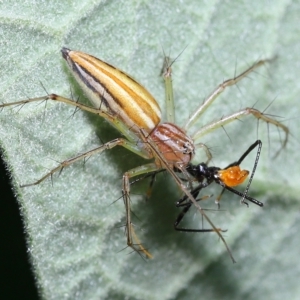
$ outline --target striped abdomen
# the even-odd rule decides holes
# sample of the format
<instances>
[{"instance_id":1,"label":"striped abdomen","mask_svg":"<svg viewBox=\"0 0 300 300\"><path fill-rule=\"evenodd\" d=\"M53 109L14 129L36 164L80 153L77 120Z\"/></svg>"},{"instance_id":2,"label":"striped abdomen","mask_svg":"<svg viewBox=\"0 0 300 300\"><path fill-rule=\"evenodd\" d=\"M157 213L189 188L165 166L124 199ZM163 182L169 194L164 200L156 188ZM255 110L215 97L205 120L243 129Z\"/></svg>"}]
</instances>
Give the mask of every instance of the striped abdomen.
<instances>
[{"instance_id":1,"label":"striped abdomen","mask_svg":"<svg viewBox=\"0 0 300 300\"><path fill-rule=\"evenodd\" d=\"M74 51L66 48L62 48L62 55L67 62L74 76L88 97L95 107L107 112L118 117L130 129L138 133L140 128L144 129L145 131L149 132L159 124L161 117L161 111L157 102L147 90L127 74L104 62L95 57L82 52Z\"/></svg>"}]
</instances>

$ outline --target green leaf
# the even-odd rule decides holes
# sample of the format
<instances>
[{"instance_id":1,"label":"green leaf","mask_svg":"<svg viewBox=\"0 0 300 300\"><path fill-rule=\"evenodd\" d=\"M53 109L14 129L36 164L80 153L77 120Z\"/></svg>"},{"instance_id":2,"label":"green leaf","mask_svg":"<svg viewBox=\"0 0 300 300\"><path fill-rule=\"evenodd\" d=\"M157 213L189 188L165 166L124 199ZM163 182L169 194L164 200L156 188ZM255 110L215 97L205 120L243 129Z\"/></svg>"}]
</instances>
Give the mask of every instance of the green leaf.
<instances>
[{"instance_id":1,"label":"green leaf","mask_svg":"<svg viewBox=\"0 0 300 300\"><path fill-rule=\"evenodd\" d=\"M163 51L174 58L184 49L173 68L177 123L181 126L192 112L218 84L240 72L259 59L277 57L275 61L251 75L219 97L198 122L199 126L245 107L252 106L276 116L290 128L291 134L288 145L275 160L273 156L280 147L280 134L276 128L260 123L257 131L257 122L250 116L225 127L227 135L221 128L200 140L213 149L213 164L223 167L234 161L258 138L262 139L264 147L250 193L265 204L264 208L240 206L238 197L227 193L222 199L221 208L226 211L207 212L216 225L229 229L225 236L237 263L233 265L224 247L215 234L196 234L180 233L173 230L173 223L179 211L173 205L180 195L171 179L161 175L155 184L152 198L146 204L142 196L132 196L132 208L139 237L154 255L154 260L145 261L125 247L124 225L124 209L122 201L116 201L121 195L121 181L123 172L145 162L124 149L115 149L89 159L85 165L78 162L53 178L53 186L49 179L37 186L20 189L19 184L30 183L42 176L58 162L90 149L120 135L105 122L80 111L73 116L73 108L54 103L25 105L21 108L3 109L0 114L0 141L25 221L28 245L37 282L42 296L46 299L220 299L297 299L299 292L299 190L299 120L300 110L299 23L300 3L280 0L266 3L262 1L191 1L186 2L163 1L61 1L6 1L0 4L1 22L1 42L0 89L1 101L8 102L45 95L43 85L47 91L70 97L70 89L75 90L75 97L84 97L68 74L60 52L62 46L89 53L109 62L132 75L154 95L164 110L164 87L159 75L163 60ZM196 226L201 226L201 218L197 213L186 216ZM135 193L145 194L148 183L144 182L135 188ZM254 154L242 166L248 169L252 169ZM213 192L216 197L221 189L215 188ZM213 199L207 205L214 209Z\"/></svg>"}]
</instances>

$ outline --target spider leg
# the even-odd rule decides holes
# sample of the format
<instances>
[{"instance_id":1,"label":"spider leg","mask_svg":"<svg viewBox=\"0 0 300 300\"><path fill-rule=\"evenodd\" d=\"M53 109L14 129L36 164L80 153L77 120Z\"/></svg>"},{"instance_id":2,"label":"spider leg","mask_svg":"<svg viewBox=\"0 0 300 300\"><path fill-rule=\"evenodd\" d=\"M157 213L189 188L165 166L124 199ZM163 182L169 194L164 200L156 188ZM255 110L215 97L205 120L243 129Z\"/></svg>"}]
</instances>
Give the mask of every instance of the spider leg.
<instances>
[{"instance_id":1,"label":"spider leg","mask_svg":"<svg viewBox=\"0 0 300 300\"><path fill-rule=\"evenodd\" d=\"M151 172L156 172L157 168L156 164L152 163L147 164L130 170L123 175L123 191L122 189L123 199L126 211L126 227L127 245L135 251L139 253L143 253L147 258L152 258L152 256L149 252L141 243L135 232L131 219L131 215L130 192L130 178L143 174Z\"/></svg>"},{"instance_id":2,"label":"spider leg","mask_svg":"<svg viewBox=\"0 0 300 300\"><path fill-rule=\"evenodd\" d=\"M203 113L212 103L227 87L235 85L237 83L244 78L249 74L259 67L265 64L266 63L272 61L269 59L265 59L267 60L260 60L244 71L244 72L233 78L226 80L217 87L205 100L195 111L190 117L183 128L186 130L192 126L199 118Z\"/></svg>"},{"instance_id":3,"label":"spider leg","mask_svg":"<svg viewBox=\"0 0 300 300\"><path fill-rule=\"evenodd\" d=\"M284 131L285 135L282 145L278 151L276 152L275 157L279 154L279 153L286 145L288 141L289 130L287 126L286 126L280 122L272 118L271 118L258 110L253 108L246 108L239 111L224 117L218 121L214 121L204 126L199 130L191 136L195 140L196 140L207 134L212 131L240 118L245 116L250 115L254 116L258 121L261 120L267 123L268 124L272 124L280 128Z\"/></svg>"}]
</instances>

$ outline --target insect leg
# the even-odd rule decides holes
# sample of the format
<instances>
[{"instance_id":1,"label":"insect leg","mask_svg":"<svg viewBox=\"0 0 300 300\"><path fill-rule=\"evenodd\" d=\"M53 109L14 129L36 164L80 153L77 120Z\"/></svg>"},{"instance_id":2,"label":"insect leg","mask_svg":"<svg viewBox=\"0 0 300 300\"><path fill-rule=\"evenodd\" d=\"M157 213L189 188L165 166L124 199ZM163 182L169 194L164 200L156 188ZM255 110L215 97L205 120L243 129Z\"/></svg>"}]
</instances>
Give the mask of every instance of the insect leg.
<instances>
[{"instance_id":1,"label":"insect leg","mask_svg":"<svg viewBox=\"0 0 300 300\"><path fill-rule=\"evenodd\" d=\"M179 207L184 207L183 209L178 216L174 224L174 226L175 230L179 231L188 232L214 232L217 230L221 232L225 232L227 230L223 230L220 228L200 229L180 228L178 227L185 215L189 210L193 203L189 199L188 202L182 203L181 202L185 197L183 198L177 202L176 206ZM202 187L196 190L196 189L191 192L194 197L196 198L200 191L201 191ZM211 196L204 196L196 200L197 202L208 198Z\"/></svg>"}]
</instances>

